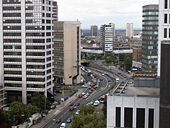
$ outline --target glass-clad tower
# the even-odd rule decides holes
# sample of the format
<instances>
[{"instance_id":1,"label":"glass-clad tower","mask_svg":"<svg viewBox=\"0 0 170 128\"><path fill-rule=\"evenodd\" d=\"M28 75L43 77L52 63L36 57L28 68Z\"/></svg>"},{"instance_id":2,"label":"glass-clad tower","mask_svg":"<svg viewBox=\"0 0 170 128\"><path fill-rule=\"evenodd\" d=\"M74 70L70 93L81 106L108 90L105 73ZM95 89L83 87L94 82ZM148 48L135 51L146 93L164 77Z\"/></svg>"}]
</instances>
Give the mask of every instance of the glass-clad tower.
<instances>
[{"instance_id":1,"label":"glass-clad tower","mask_svg":"<svg viewBox=\"0 0 170 128\"><path fill-rule=\"evenodd\" d=\"M158 9L158 5L146 5L142 7L144 8L143 9L142 32L142 70L146 72L157 72L158 56L158 14L159 10Z\"/></svg>"}]
</instances>

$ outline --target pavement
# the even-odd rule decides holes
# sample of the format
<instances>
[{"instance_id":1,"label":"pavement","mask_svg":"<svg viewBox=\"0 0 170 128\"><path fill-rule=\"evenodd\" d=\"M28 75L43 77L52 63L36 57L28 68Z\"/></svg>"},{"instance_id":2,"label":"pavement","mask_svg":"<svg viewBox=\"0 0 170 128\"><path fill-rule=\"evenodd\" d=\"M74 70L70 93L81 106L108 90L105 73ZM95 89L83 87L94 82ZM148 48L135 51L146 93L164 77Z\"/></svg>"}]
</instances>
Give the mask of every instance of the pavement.
<instances>
[{"instance_id":1,"label":"pavement","mask_svg":"<svg viewBox=\"0 0 170 128\"><path fill-rule=\"evenodd\" d=\"M79 89L75 94L70 97L65 101L61 104L56 106L56 108L52 110L48 113L48 115L43 118L42 119L40 122L30 127L33 128L43 128L49 121L50 123L50 119L51 120L64 109L65 106L67 106L73 101L77 99L79 94L80 94L85 90L83 89Z\"/></svg>"}]
</instances>

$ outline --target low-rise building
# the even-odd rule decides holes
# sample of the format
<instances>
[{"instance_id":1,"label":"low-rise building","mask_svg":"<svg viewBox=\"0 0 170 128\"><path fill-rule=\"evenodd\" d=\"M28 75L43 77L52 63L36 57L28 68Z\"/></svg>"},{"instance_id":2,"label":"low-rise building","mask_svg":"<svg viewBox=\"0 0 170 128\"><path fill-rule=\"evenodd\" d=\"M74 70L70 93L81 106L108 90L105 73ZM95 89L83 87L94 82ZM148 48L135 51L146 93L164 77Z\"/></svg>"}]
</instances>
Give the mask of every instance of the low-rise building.
<instances>
[{"instance_id":1,"label":"low-rise building","mask_svg":"<svg viewBox=\"0 0 170 128\"><path fill-rule=\"evenodd\" d=\"M117 94L109 95L107 98L107 128L154 128L159 128L159 89L157 88L135 87L130 86L128 87L127 87L124 93L124 94L119 95Z\"/></svg>"}]
</instances>

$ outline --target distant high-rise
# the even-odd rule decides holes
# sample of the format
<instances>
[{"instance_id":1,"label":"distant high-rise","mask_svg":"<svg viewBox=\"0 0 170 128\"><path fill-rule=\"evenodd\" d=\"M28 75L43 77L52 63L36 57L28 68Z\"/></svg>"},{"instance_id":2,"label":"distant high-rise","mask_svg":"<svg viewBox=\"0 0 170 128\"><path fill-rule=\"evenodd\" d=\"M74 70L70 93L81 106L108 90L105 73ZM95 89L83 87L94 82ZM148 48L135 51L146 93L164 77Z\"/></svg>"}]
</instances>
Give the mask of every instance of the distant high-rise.
<instances>
[{"instance_id":1,"label":"distant high-rise","mask_svg":"<svg viewBox=\"0 0 170 128\"><path fill-rule=\"evenodd\" d=\"M63 83L66 85L72 85L76 83L80 83L80 75L81 77L80 68L80 59L81 55L80 54L81 34L80 27L81 23L78 21L55 21L54 24L54 77L55 77L57 82L59 83Z\"/></svg>"},{"instance_id":2,"label":"distant high-rise","mask_svg":"<svg viewBox=\"0 0 170 128\"><path fill-rule=\"evenodd\" d=\"M158 56L158 23L158 11L159 13L158 5L147 5L143 6L143 12L142 29L142 70L146 72L157 72Z\"/></svg>"},{"instance_id":3,"label":"distant high-rise","mask_svg":"<svg viewBox=\"0 0 170 128\"><path fill-rule=\"evenodd\" d=\"M127 23L126 26L126 37L131 38L133 37L133 23Z\"/></svg>"},{"instance_id":4,"label":"distant high-rise","mask_svg":"<svg viewBox=\"0 0 170 128\"><path fill-rule=\"evenodd\" d=\"M0 3L0 53L1 51L0 57L1 83L4 83L5 91L7 92L8 102L17 101L21 101L26 104L30 97L32 93L36 92L40 92L46 96L47 96L48 92L52 92L54 84L53 83L53 31L53 1L51 0L1 0Z\"/></svg>"},{"instance_id":5,"label":"distant high-rise","mask_svg":"<svg viewBox=\"0 0 170 128\"><path fill-rule=\"evenodd\" d=\"M106 24L102 25L100 29L100 34L101 42L103 46L103 50L105 53L108 52L112 52L113 50L113 44L115 40L115 24L111 23L107 24L109 25Z\"/></svg>"},{"instance_id":6,"label":"distant high-rise","mask_svg":"<svg viewBox=\"0 0 170 128\"><path fill-rule=\"evenodd\" d=\"M91 28L91 36L98 36L98 26L94 25L92 25Z\"/></svg>"},{"instance_id":7,"label":"distant high-rise","mask_svg":"<svg viewBox=\"0 0 170 128\"><path fill-rule=\"evenodd\" d=\"M158 46L159 50L158 55L159 55L158 72L158 78L160 75L160 127L158 128L169 128L170 126L170 79L169 81L170 77L170 13L169 15L170 9L170 1L168 0L160 0L159 7L159 39Z\"/></svg>"}]
</instances>

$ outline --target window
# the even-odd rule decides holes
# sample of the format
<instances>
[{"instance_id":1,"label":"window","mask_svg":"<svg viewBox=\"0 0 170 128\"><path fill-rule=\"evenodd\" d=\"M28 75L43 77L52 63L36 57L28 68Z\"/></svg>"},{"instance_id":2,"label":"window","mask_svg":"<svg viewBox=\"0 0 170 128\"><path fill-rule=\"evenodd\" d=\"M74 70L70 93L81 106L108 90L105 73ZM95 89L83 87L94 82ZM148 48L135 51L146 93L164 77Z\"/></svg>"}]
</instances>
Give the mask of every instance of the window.
<instances>
[{"instance_id":1,"label":"window","mask_svg":"<svg viewBox=\"0 0 170 128\"><path fill-rule=\"evenodd\" d=\"M164 23L167 23L167 14L164 14Z\"/></svg>"},{"instance_id":2,"label":"window","mask_svg":"<svg viewBox=\"0 0 170 128\"><path fill-rule=\"evenodd\" d=\"M166 8L167 10L168 0L165 0L164 6L165 10Z\"/></svg>"},{"instance_id":3,"label":"window","mask_svg":"<svg viewBox=\"0 0 170 128\"><path fill-rule=\"evenodd\" d=\"M167 38L167 28L164 28L164 38Z\"/></svg>"}]
</instances>

